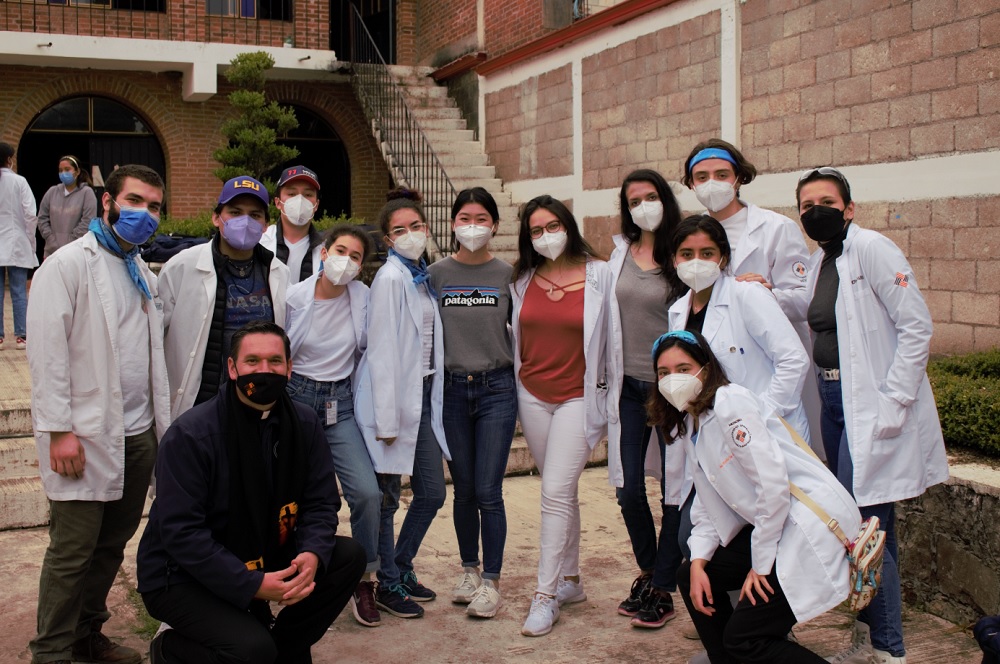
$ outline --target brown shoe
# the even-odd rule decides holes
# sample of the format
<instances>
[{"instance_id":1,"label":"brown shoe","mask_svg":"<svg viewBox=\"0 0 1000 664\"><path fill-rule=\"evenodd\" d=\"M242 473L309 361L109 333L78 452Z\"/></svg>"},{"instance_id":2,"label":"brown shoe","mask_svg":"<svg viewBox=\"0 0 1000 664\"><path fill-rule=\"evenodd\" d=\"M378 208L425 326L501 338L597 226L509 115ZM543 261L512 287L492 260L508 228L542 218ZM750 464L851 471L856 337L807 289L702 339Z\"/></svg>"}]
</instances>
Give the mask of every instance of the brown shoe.
<instances>
[{"instance_id":1,"label":"brown shoe","mask_svg":"<svg viewBox=\"0 0 1000 664\"><path fill-rule=\"evenodd\" d=\"M142 664L142 655L136 650L114 643L99 631L93 631L88 637L79 640L73 645L72 654L74 662L106 664Z\"/></svg>"}]
</instances>

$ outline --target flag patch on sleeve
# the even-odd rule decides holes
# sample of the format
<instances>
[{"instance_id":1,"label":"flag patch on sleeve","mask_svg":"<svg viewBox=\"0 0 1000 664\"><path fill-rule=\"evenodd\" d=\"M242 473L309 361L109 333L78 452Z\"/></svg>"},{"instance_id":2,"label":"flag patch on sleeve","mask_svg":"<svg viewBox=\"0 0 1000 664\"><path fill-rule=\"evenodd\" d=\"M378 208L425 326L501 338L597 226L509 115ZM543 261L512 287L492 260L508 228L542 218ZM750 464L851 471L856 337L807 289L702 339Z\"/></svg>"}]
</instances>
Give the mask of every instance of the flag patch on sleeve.
<instances>
[{"instance_id":1,"label":"flag patch on sleeve","mask_svg":"<svg viewBox=\"0 0 1000 664\"><path fill-rule=\"evenodd\" d=\"M894 281L895 285L905 288L908 286L908 276L902 273L897 272L896 277Z\"/></svg>"}]
</instances>

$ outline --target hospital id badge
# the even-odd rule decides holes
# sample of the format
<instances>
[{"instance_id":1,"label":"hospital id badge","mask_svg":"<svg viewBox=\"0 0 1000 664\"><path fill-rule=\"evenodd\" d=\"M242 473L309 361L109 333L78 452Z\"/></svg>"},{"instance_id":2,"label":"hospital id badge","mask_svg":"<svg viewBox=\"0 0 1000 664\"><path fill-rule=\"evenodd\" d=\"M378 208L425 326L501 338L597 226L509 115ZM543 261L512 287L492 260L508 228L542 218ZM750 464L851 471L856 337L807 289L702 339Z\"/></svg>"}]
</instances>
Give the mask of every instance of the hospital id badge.
<instances>
[{"instance_id":1,"label":"hospital id badge","mask_svg":"<svg viewBox=\"0 0 1000 664\"><path fill-rule=\"evenodd\" d=\"M326 419L325 426L331 426L337 423L337 401L326 401Z\"/></svg>"}]
</instances>

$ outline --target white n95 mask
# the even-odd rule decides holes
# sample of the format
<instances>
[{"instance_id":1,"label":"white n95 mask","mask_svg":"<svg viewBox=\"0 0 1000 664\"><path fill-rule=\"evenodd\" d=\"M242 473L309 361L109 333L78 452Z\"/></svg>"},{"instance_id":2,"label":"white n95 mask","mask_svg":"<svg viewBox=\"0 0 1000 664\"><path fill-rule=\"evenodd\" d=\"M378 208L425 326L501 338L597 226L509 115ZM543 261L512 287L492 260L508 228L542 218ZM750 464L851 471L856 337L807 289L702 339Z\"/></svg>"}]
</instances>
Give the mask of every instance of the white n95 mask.
<instances>
[{"instance_id":1,"label":"white n95 mask","mask_svg":"<svg viewBox=\"0 0 1000 664\"><path fill-rule=\"evenodd\" d=\"M720 278L721 270L719 264L705 259L694 259L677 264L676 270L678 278L696 293L700 292L712 286Z\"/></svg>"},{"instance_id":2,"label":"white n95 mask","mask_svg":"<svg viewBox=\"0 0 1000 664\"><path fill-rule=\"evenodd\" d=\"M323 264L323 273L326 279L334 285L338 286L347 284L351 281L358 275L361 266L346 255L329 254Z\"/></svg>"},{"instance_id":3,"label":"white n95 mask","mask_svg":"<svg viewBox=\"0 0 1000 664\"><path fill-rule=\"evenodd\" d=\"M663 216L663 206L661 201L643 201L629 210L632 217L632 219L639 228L651 232L656 230L660 226Z\"/></svg>"},{"instance_id":4,"label":"white n95 mask","mask_svg":"<svg viewBox=\"0 0 1000 664\"><path fill-rule=\"evenodd\" d=\"M553 233L544 232L541 237L532 240L532 244L535 250L543 256L552 260L558 259L565 249L568 241L568 236L566 230L561 230Z\"/></svg>"},{"instance_id":5,"label":"white n95 mask","mask_svg":"<svg viewBox=\"0 0 1000 664\"><path fill-rule=\"evenodd\" d=\"M311 201L299 194L284 201L282 205L282 211L291 223L297 226L306 226L312 219L315 212L315 207Z\"/></svg>"},{"instance_id":6,"label":"white n95 mask","mask_svg":"<svg viewBox=\"0 0 1000 664\"><path fill-rule=\"evenodd\" d=\"M732 183L716 180L710 180L694 186L694 191L699 202L712 212L717 212L723 209L732 202L736 194L735 189Z\"/></svg>"},{"instance_id":7,"label":"white n95 mask","mask_svg":"<svg viewBox=\"0 0 1000 664\"><path fill-rule=\"evenodd\" d=\"M427 239L426 232L410 231L400 237L393 240L393 247L397 253L410 260L418 260L425 250Z\"/></svg>"},{"instance_id":8,"label":"white n95 mask","mask_svg":"<svg viewBox=\"0 0 1000 664\"><path fill-rule=\"evenodd\" d=\"M474 252L486 245L492 237L492 227L474 224L468 224L470 225L456 226L455 231L456 238L461 245L471 252Z\"/></svg>"},{"instance_id":9,"label":"white n95 mask","mask_svg":"<svg viewBox=\"0 0 1000 664\"><path fill-rule=\"evenodd\" d=\"M675 408L679 411L684 411L687 407L701 392L704 383L697 377L705 367L703 367L695 374L674 373L665 376L658 381L658 389L661 395Z\"/></svg>"}]
</instances>

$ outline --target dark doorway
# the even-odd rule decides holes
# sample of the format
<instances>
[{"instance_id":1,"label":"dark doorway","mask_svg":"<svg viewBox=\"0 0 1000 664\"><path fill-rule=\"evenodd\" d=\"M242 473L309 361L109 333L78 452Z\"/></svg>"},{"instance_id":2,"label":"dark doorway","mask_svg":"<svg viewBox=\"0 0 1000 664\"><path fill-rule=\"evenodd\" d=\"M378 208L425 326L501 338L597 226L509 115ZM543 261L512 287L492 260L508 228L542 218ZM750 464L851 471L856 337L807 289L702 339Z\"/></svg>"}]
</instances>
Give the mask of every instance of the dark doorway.
<instances>
[{"instance_id":1,"label":"dark doorway","mask_svg":"<svg viewBox=\"0 0 1000 664\"><path fill-rule=\"evenodd\" d=\"M395 0L331 0L330 49L334 51L338 59L345 62L351 60L351 50L350 35L353 18L352 5L357 9L386 64L396 64L395 33Z\"/></svg>"},{"instance_id":2,"label":"dark doorway","mask_svg":"<svg viewBox=\"0 0 1000 664\"><path fill-rule=\"evenodd\" d=\"M98 172L105 179L117 166L128 163L143 164L155 170L166 178L164 153L158 140L149 128L148 123L137 113L123 104L106 98L85 96L65 99L50 106L37 115L19 142L17 160L19 173L26 178L38 204L50 187L58 183L57 170L59 158L70 153L78 158L82 167L90 173ZM42 255L45 243L38 234L38 255ZM99 198L104 189L96 181L94 188Z\"/></svg>"},{"instance_id":3,"label":"dark doorway","mask_svg":"<svg viewBox=\"0 0 1000 664\"><path fill-rule=\"evenodd\" d=\"M297 148L300 152L299 156L275 169L268 176L276 182L284 168L301 164L315 171L319 179L321 196L316 214L317 218L324 215L335 216L342 214L351 215L351 178L350 165L346 149L340 137L330 125L317 114L303 107L287 104L293 107L299 123L298 128L290 132L286 138L279 139L279 143Z\"/></svg>"}]
</instances>

